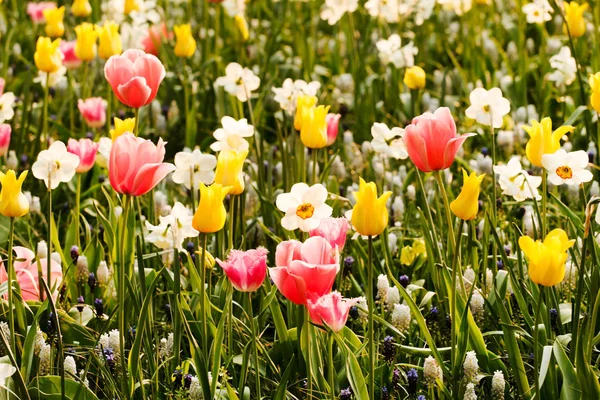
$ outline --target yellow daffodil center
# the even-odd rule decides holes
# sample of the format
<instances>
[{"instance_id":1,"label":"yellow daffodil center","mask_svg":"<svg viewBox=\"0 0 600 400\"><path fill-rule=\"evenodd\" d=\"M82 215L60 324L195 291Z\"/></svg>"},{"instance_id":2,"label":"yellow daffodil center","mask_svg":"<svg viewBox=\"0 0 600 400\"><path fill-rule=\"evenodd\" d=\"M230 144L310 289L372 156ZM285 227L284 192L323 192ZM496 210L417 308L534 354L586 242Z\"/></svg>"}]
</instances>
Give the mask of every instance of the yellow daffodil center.
<instances>
[{"instance_id":1,"label":"yellow daffodil center","mask_svg":"<svg viewBox=\"0 0 600 400\"><path fill-rule=\"evenodd\" d=\"M313 207L310 203L306 203L299 206L298 207L296 213L297 216L303 219L307 219L312 217L314 213L314 205Z\"/></svg>"},{"instance_id":2,"label":"yellow daffodil center","mask_svg":"<svg viewBox=\"0 0 600 400\"><path fill-rule=\"evenodd\" d=\"M561 166L556 169L556 171L557 175L561 178L564 179L568 179L572 178L573 174L572 170L570 167L566 166Z\"/></svg>"}]
</instances>

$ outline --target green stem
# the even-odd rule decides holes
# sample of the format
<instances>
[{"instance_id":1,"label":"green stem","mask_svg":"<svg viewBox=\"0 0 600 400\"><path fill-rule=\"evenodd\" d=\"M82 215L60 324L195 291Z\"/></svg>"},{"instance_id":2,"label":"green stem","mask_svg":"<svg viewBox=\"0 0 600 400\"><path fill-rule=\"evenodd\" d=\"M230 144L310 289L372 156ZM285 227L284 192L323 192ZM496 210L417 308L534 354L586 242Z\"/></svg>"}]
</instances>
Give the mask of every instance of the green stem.
<instances>
[{"instance_id":1,"label":"green stem","mask_svg":"<svg viewBox=\"0 0 600 400\"><path fill-rule=\"evenodd\" d=\"M81 252L80 231L80 208L81 186L81 174L77 173L76 199L75 212L75 223L76 243Z\"/></svg>"},{"instance_id":2,"label":"green stem","mask_svg":"<svg viewBox=\"0 0 600 400\"><path fill-rule=\"evenodd\" d=\"M547 172L544 168L542 171L542 216L541 237L542 241L545 238L548 224L547 219Z\"/></svg>"},{"instance_id":3,"label":"green stem","mask_svg":"<svg viewBox=\"0 0 600 400\"><path fill-rule=\"evenodd\" d=\"M235 226L234 224L236 195L231 195L230 197L229 212L230 210L229 221L228 244L228 250L231 251L234 247L233 239L234 237L234 230Z\"/></svg>"},{"instance_id":4,"label":"green stem","mask_svg":"<svg viewBox=\"0 0 600 400\"><path fill-rule=\"evenodd\" d=\"M445 210L448 228L450 241L450 248L453 253L455 250L455 240L453 224L452 218L452 214L450 208L449 202L442 176L443 171L440 170L436 172L435 176L439 187L440 193L442 197Z\"/></svg>"},{"instance_id":5,"label":"green stem","mask_svg":"<svg viewBox=\"0 0 600 400\"><path fill-rule=\"evenodd\" d=\"M134 109L134 116L135 120L134 127L134 133L133 131L134 136L139 136L139 108L135 108L137 109Z\"/></svg>"},{"instance_id":6,"label":"green stem","mask_svg":"<svg viewBox=\"0 0 600 400\"><path fill-rule=\"evenodd\" d=\"M174 365L176 369L179 366L180 356L181 328L180 299L181 288L180 269L179 252L177 248L173 248L173 260L174 288L173 286L174 294L174 307L172 308L173 312L173 331L174 335L173 342L173 349Z\"/></svg>"},{"instance_id":7,"label":"green stem","mask_svg":"<svg viewBox=\"0 0 600 400\"><path fill-rule=\"evenodd\" d=\"M201 302L200 302L202 321L202 336L201 340L202 344L202 351L206 357L208 353L207 350L207 322L205 306L206 299L205 298L206 294L205 293L205 271L205 264L207 241L207 234L203 232L202 237L202 248L200 264L200 296Z\"/></svg>"},{"instance_id":8,"label":"green stem","mask_svg":"<svg viewBox=\"0 0 600 400\"><path fill-rule=\"evenodd\" d=\"M538 345L538 327L541 308L543 301L544 291L544 287L540 286L538 301L536 306L533 332L533 339L534 371L534 375L535 379L534 383L535 391L535 399L540 399L539 374L538 368L539 360L537 355L538 353L537 349Z\"/></svg>"},{"instance_id":9,"label":"green stem","mask_svg":"<svg viewBox=\"0 0 600 400\"><path fill-rule=\"evenodd\" d=\"M128 389L127 374L127 364L125 354L125 345L126 325L125 321L126 317L125 302L125 283L127 266L125 260L125 255L126 251L125 247L126 239L128 214L129 212L130 199L127 195L123 195L123 209L121 217L121 231L119 263L118 284L119 308L120 354L120 358L122 374L121 381L122 389L123 393L129 393Z\"/></svg>"},{"instance_id":10,"label":"green stem","mask_svg":"<svg viewBox=\"0 0 600 400\"><path fill-rule=\"evenodd\" d=\"M15 322L13 307L14 306L13 289L13 280L15 275L13 261L12 262L13 254L14 234L14 230L15 218L11 216L10 221L9 235L8 258L7 262L8 280L8 309L9 315L10 337L11 349L12 353L16 356L16 347Z\"/></svg>"},{"instance_id":11,"label":"green stem","mask_svg":"<svg viewBox=\"0 0 600 400\"><path fill-rule=\"evenodd\" d=\"M312 167L312 171L313 185L317 183L317 177L318 155L318 149L312 149L312 155L313 161L312 159L313 164Z\"/></svg>"},{"instance_id":12,"label":"green stem","mask_svg":"<svg viewBox=\"0 0 600 400\"><path fill-rule=\"evenodd\" d=\"M497 194L495 176L496 175L492 174L492 195L493 197L492 212L494 223L495 225L497 222ZM491 137L492 161L492 165L496 165L496 144L492 116L490 112L490 129Z\"/></svg>"},{"instance_id":13,"label":"green stem","mask_svg":"<svg viewBox=\"0 0 600 400\"><path fill-rule=\"evenodd\" d=\"M375 368L375 360L376 356L375 352L374 333L374 325L373 312L374 308L373 299L373 262L372 258L373 254L373 236L368 236L368 248L367 283L368 321L368 341L369 345L368 349L369 355L369 399L375 399L374 395L375 391L375 378L374 374Z\"/></svg>"},{"instance_id":14,"label":"green stem","mask_svg":"<svg viewBox=\"0 0 600 400\"><path fill-rule=\"evenodd\" d=\"M46 138L48 130L48 122L47 124L48 116L48 105L49 89L49 85L50 73L47 73L46 78L46 83L44 89L44 98L42 116L42 132L41 136L43 140L45 137L45 143L48 144L48 138ZM44 148L46 147L41 147Z\"/></svg>"},{"instance_id":15,"label":"green stem","mask_svg":"<svg viewBox=\"0 0 600 400\"><path fill-rule=\"evenodd\" d=\"M312 360L311 331L312 326L310 323L310 319L307 307L304 307L304 325L306 328L307 343L306 354L306 363L307 385L307 399L312 399L312 385L313 387L312 379L311 364Z\"/></svg>"},{"instance_id":16,"label":"green stem","mask_svg":"<svg viewBox=\"0 0 600 400\"><path fill-rule=\"evenodd\" d=\"M333 353L333 344L335 337L332 331L329 336L328 345L329 378L330 394L331 400L336 400L335 379L335 368L333 360L334 360Z\"/></svg>"},{"instance_id":17,"label":"green stem","mask_svg":"<svg viewBox=\"0 0 600 400\"><path fill-rule=\"evenodd\" d=\"M49 174L48 181L48 219L49 217L48 226L48 230L47 253L47 273L46 278L47 284L49 289L52 290L51 275L51 266L52 244L52 228L53 222L52 201L51 178L51 174ZM42 294L40 289L40 298L43 300Z\"/></svg>"},{"instance_id":18,"label":"green stem","mask_svg":"<svg viewBox=\"0 0 600 400\"><path fill-rule=\"evenodd\" d=\"M457 232L457 237L456 241L457 245L453 255L452 268L451 306L451 369L453 376L453 393L458 393L458 386L460 382L460 377L454 376L455 370L455 366L457 366L459 361L457 359L458 354L456 350L457 336L457 327L458 321L456 303L456 288L459 275L460 275L461 289L461 293L464 289L463 288L464 282L462 282L462 275L458 269L459 265L458 256L460 252L460 245L462 237L462 231L464 220L460 219L459 228Z\"/></svg>"},{"instance_id":19,"label":"green stem","mask_svg":"<svg viewBox=\"0 0 600 400\"><path fill-rule=\"evenodd\" d=\"M248 307L249 321L251 328L253 342L255 370L256 394L256 399L260 400L261 398L260 371L259 364L258 342L259 340L256 333L255 323L253 313L252 298L252 294L250 291L248 294Z\"/></svg>"}]
</instances>

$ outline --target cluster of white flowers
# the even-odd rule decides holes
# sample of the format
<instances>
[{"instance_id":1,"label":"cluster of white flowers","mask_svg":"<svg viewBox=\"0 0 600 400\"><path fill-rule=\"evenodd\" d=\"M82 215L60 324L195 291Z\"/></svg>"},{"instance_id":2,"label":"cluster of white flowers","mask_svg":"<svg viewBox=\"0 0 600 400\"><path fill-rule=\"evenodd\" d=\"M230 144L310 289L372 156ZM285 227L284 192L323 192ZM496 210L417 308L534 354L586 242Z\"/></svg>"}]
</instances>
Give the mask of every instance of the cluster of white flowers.
<instances>
[{"instance_id":1,"label":"cluster of white flowers","mask_svg":"<svg viewBox=\"0 0 600 400\"><path fill-rule=\"evenodd\" d=\"M472 383L468 383L466 386L464 395L463 400L477 400L478 397L475 391L475 385Z\"/></svg>"},{"instance_id":2,"label":"cluster of white flowers","mask_svg":"<svg viewBox=\"0 0 600 400\"><path fill-rule=\"evenodd\" d=\"M365 4L365 8L372 17L385 19L389 23L395 23L400 21L400 19L404 19L414 13L414 20L416 25L422 25L424 21L428 19L431 15L436 3L436 0L368 0Z\"/></svg>"},{"instance_id":3,"label":"cluster of white flowers","mask_svg":"<svg viewBox=\"0 0 600 400\"><path fill-rule=\"evenodd\" d=\"M100 261L97 268L96 273L97 282L100 287L106 287L108 284L110 280L112 273L107 264L106 261Z\"/></svg>"},{"instance_id":4,"label":"cluster of white flowers","mask_svg":"<svg viewBox=\"0 0 600 400\"><path fill-rule=\"evenodd\" d=\"M477 357L475 351L467 351L463 365L463 369L465 376L465 378L468 382L473 383L477 382L477 376L479 372L479 367Z\"/></svg>"},{"instance_id":5,"label":"cluster of white flowers","mask_svg":"<svg viewBox=\"0 0 600 400\"><path fill-rule=\"evenodd\" d=\"M411 321L411 315L410 306L403 304L395 304L394 307L391 318L392 324L401 332L405 332L409 329Z\"/></svg>"},{"instance_id":6,"label":"cluster of white flowers","mask_svg":"<svg viewBox=\"0 0 600 400\"><path fill-rule=\"evenodd\" d=\"M167 338L161 338L159 346L159 357L162 359L167 359L173 356L173 339L174 335L172 332L168 334Z\"/></svg>"},{"instance_id":7,"label":"cluster of white flowers","mask_svg":"<svg viewBox=\"0 0 600 400\"><path fill-rule=\"evenodd\" d=\"M120 354L120 333L118 329L114 329L106 333L102 334L99 340L99 345L101 349L110 349L116 354Z\"/></svg>"},{"instance_id":8,"label":"cluster of white flowers","mask_svg":"<svg viewBox=\"0 0 600 400\"><path fill-rule=\"evenodd\" d=\"M162 249L177 249L183 252L183 243L186 238L196 237L199 233L192 226L193 213L189 208L185 207L182 203L176 202L168 216L160 216L158 225L153 225L146 221L146 227L150 233L146 237L146 241L153 244Z\"/></svg>"},{"instance_id":9,"label":"cluster of white flowers","mask_svg":"<svg viewBox=\"0 0 600 400\"><path fill-rule=\"evenodd\" d=\"M325 0L325 3L322 8L320 13L321 19L326 20L329 25L334 25L342 18L345 13L352 13L357 10L359 4L358 0Z\"/></svg>"},{"instance_id":10,"label":"cluster of white flowers","mask_svg":"<svg viewBox=\"0 0 600 400\"><path fill-rule=\"evenodd\" d=\"M518 202L534 198L537 200L541 199L537 189L542 184L542 178L537 176L531 176L527 171L522 168L521 163L518 157L514 157L505 165L495 165L493 168L496 175L498 175L498 182L503 192L501 193L512 197Z\"/></svg>"},{"instance_id":11,"label":"cluster of white flowers","mask_svg":"<svg viewBox=\"0 0 600 400\"><path fill-rule=\"evenodd\" d=\"M471 312L476 323L480 325L483 323L485 315L485 301L482 295L479 290L475 290L472 295L469 305L470 305Z\"/></svg>"},{"instance_id":12,"label":"cluster of white flowers","mask_svg":"<svg viewBox=\"0 0 600 400\"><path fill-rule=\"evenodd\" d=\"M391 64L398 68L406 68L414 66L414 58L418 53L418 48L414 46L412 42L402 47L401 44L401 37L397 34L393 34L387 39L382 39L376 42L379 58L382 64L385 65Z\"/></svg>"},{"instance_id":13,"label":"cluster of white flowers","mask_svg":"<svg viewBox=\"0 0 600 400\"><path fill-rule=\"evenodd\" d=\"M424 361L423 370L423 374L425 381L428 386L434 386L437 379L443 380L443 373L441 368L439 364L435 358L429 355Z\"/></svg>"},{"instance_id":14,"label":"cluster of white flowers","mask_svg":"<svg viewBox=\"0 0 600 400\"><path fill-rule=\"evenodd\" d=\"M502 371L495 371L492 380L492 400L504 400L505 382L504 376Z\"/></svg>"},{"instance_id":15,"label":"cluster of white flowers","mask_svg":"<svg viewBox=\"0 0 600 400\"><path fill-rule=\"evenodd\" d=\"M377 297L380 301L384 303L387 301L388 291L390 288L390 284L388 279L386 275L381 273L378 277L377 282Z\"/></svg>"}]
</instances>

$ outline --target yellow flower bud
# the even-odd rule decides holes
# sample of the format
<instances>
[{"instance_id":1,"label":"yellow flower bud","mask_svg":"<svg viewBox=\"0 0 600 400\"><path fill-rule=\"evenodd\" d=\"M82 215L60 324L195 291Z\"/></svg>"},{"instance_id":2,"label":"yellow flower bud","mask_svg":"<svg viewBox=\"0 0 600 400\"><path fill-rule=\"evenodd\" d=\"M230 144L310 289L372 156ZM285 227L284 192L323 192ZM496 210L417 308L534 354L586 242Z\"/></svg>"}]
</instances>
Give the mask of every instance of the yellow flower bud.
<instances>
[{"instance_id":1,"label":"yellow flower bud","mask_svg":"<svg viewBox=\"0 0 600 400\"><path fill-rule=\"evenodd\" d=\"M526 235L519 238L519 247L525 254L529 261L529 268L528 273L531 280L536 283L545 286L553 286L563 281L565 273L565 263L567 259L567 250L575 244L575 240L569 240L565 231L561 229L555 229L548 234L543 242L539 240L535 241Z\"/></svg>"},{"instance_id":2,"label":"yellow flower bud","mask_svg":"<svg viewBox=\"0 0 600 400\"><path fill-rule=\"evenodd\" d=\"M401 253L400 260L401 264L408 266L412 265L412 264L418 256L412 246L406 246L402 248Z\"/></svg>"},{"instance_id":3,"label":"yellow flower bud","mask_svg":"<svg viewBox=\"0 0 600 400\"><path fill-rule=\"evenodd\" d=\"M354 194L356 203L352 211L351 221L352 225L357 232L364 236L373 236L381 234L388 225L388 212L386 203L392 192L388 191L383 193L381 197L377 198L377 188L374 182L367 183L360 177L359 190Z\"/></svg>"},{"instance_id":4,"label":"yellow flower bud","mask_svg":"<svg viewBox=\"0 0 600 400\"><path fill-rule=\"evenodd\" d=\"M450 207L453 213L458 217L466 221L474 219L477 215L478 211L478 200L480 192L480 186L485 174L479 176L473 171L470 176L463 168L463 186L460 194L455 200L451 202Z\"/></svg>"},{"instance_id":5,"label":"yellow flower bud","mask_svg":"<svg viewBox=\"0 0 600 400\"><path fill-rule=\"evenodd\" d=\"M244 15L243 14L239 14L235 16L234 20L237 27L242 37L243 41L244 41L248 40L249 36L249 31L247 22Z\"/></svg>"},{"instance_id":6,"label":"yellow flower bud","mask_svg":"<svg viewBox=\"0 0 600 400\"><path fill-rule=\"evenodd\" d=\"M564 4L565 15L564 16L565 22L565 26L563 26L563 30L565 34L570 33L571 37L576 38L583 36L586 32L586 22L583 16L584 12L588 9L588 4L584 3L580 5L574 1L570 3L566 2Z\"/></svg>"},{"instance_id":7,"label":"yellow flower bud","mask_svg":"<svg viewBox=\"0 0 600 400\"><path fill-rule=\"evenodd\" d=\"M43 14L46 22L45 29L46 35L52 38L55 38L63 36L65 29L63 20L64 20L65 7L63 6L59 8L50 8L43 10Z\"/></svg>"},{"instance_id":8,"label":"yellow flower bud","mask_svg":"<svg viewBox=\"0 0 600 400\"><path fill-rule=\"evenodd\" d=\"M302 143L307 147L315 149L322 148L327 145L327 124L326 117L330 107L321 106L313 107L303 109L303 120L300 134Z\"/></svg>"},{"instance_id":9,"label":"yellow flower bud","mask_svg":"<svg viewBox=\"0 0 600 400\"><path fill-rule=\"evenodd\" d=\"M129 118L122 120L115 117L114 120L114 124L115 128L109 131L111 138L113 142L118 137L127 132L133 132L135 128L135 118Z\"/></svg>"},{"instance_id":10,"label":"yellow flower bud","mask_svg":"<svg viewBox=\"0 0 600 400\"><path fill-rule=\"evenodd\" d=\"M245 186L243 171L244 162L248 154L248 150L241 151L229 150L223 150L218 154L217 163L215 174L215 182L225 186L231 187L230 194L235 195L243 193Z\"/></svg>"},{"instance_id":11,"label":"yellow flower bud","mask_svg":"<svg viewBox=\"0 0 600 400\"><path fill-rule=\"evenodd\" d=\"M98 54L102 59L106 60L114 55L120 55L122 52L122 43L119 31L119 27L114 21L106 21L103 26L96 26L96 30L98 35L99 41Z\"/></svg>"},{"instance_id":12,"label":"yellow flower bud","mask_svg":"<svg viewBox=\"0 0 600 400\"><path fill-rule=\"evenodd\" d=\"M27 175L28 171L24 171L17 180L15 171L9 169L5 174L0 171L0 183L2 187L0 193L0 214L7 217L20 217L28 213L29 209L29 202L26 196L21 191L22 184Z\"/></svg>"},{"instance_id":13,"label":"yellow flower bud","mask_svg":"<svg viewBox=\"0 0 600 400\"><path fill-rule=\"evenodd\" d=\"M297 99L297 103L295 116L294 121L294 128L299 131L301 130L303 121L304 109L311 108L315 106L317 102L317 96L300 95Z\"/></svg>"},{"instance_id":14,"label":"yellow flower bud","mask_svg":"<svg viewBox=\"0 0 600 400\"><path fill-rule=\"evenodd\" d=\"M176 37L176 45L174 51L175 55L179 57L184 57L189 58L195 53L196 49L196 42L192 35L191 28L191 24L185 24L181 25L175 25L173 29Z\"/></svg>"},{"instance_id":15,"label":"yellow flower bud","mask_svg":"<svg viewBox=\"0 0 600 400\"><path fill-rule=\"evenodd\" d=\"M127 15L134 11L139 11L140 9L140 5L139 5L137 0L125 0L124 5L124 13Z\"/></svg>"},{"instance_id":16,"label":"yellow flower bud","mask_svg":"<svg viewBox=\"0 0 600 400\"><path fill-rule=\"evenodd\" d=\"M57 39L52 42L50 38L44 37L39 37L36 44L36 51L34 55L35 66L41 71L50 73L56 72L62 65L62 54L60 51L59 47L61 40Z\"/></svg>"},{"instance_id":17,"label":"yellow flower bud","mask_svg":"<svg viewBox=\"0 0 600 400\"><path fill-rule=\"evenodd\" d=\"M73 14L74 15L78 17L88 17L92 12L92 8L90 3L89 0L74 0L72 5L71 10Z\"/></svg>"},{"instance_id":18,"label":"yellow flower bud","mask_svg":"<svg viewBox=\"0 0 600 400\"><path fill-rule=\"evenodd\" d=\"M526 146L526 153L527 157L532 164L539 167L542 167L542 156L545 154L552 154L560 148L560 140L566 133L573 132L574 128L573 126L562 126L553 132L552 129L552 122L550 118L546 117L539 122L534 120L532 122L532 126L523 126L523 129L529 134L530 138Z\"/></svg>"},{"instance_id":19,"label":"yellow flower bud","mask_svg":"<svg viewBox=\"0 0 600 400\"><path fill-rule=\"evenodd\" d=\"M414 66L406 69L403 81L409 89L421 89L425 87L426 81L426 73L420 66Z\"/></svg>"},{"instance_id":20,"label":"yellow flower bud","mask_svg":"<svg viewBox=\"0 0 600 400\"><path fill-rule=\"evenodd\" d=\"M225 223L227 214L223 202L225 196L229 193L232 188L228 186L225 187L218 183L214 183L208 187L200 181L200 198L199 205L194 215L192 222L193 228L202 233L213 233L222 229Z\"/></svg>"},{"instance_id":21,"label":"yellow flower bud","mask_svg":"<svg viewBox=\"0 0 600 400\"><path fill-rule=\"evenodd\" d=\"M592 92L590 100L592 106L596 112L600 113L600 72L597 73L589 77L589 83L591 87Z\"/></svg>"},{"instance_id":22,"label":"yellow flower bud","mask_svg":"<svg viewBox=\"0 0 600 400\"><path fill-rule=\"evenodd\" d=\"M94 25L90 23L84 23L75 27L75 31L77 35L77 39L74 50L75 54L80 60L85 61L92 61L95 57L97 48L96 41L98 33L95 29Z\"/></svg>"}]
</instances>

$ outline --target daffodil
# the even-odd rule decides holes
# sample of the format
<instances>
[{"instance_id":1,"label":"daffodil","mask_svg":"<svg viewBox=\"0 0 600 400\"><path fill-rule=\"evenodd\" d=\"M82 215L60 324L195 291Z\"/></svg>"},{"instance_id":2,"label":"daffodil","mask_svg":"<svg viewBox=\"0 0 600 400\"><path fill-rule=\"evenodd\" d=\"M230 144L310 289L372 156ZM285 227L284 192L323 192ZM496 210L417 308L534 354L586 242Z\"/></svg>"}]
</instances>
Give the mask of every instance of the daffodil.
<instances>
[{"instance_id":1,"label":"daffodil","mask_svg":"<svg viewBox=\"0 0 600 400\"><path fill-rule=\"evenodd\" d=\"M84 23L75 27L75 31L77 35L77 40L74 51L76 56L83 61L91 61L95 58L97 46L96 41L98 34L93 24L89 23Z\"/></svg>"},{"instance_id":2,"label":"daffodil","mask_svg":"<svg viewBox=\"0 0 600 400\"><path fill-rule=\"evenodd\" d=\"M372 182L367 183L360 177L359 190L355 194L356 203L351 213L351 223L355 230L360 234L364 236L373 236L381 234L387 226L389 217L386 203L392 192L388 191L384 193L378 198L376 184Z\"/></svg>"},{"instance_id":3,"label":"daffodil","mask_svg":"<svg viewBox=\"0 0 600 400\"><path fill-rule=\"evenodd\" d=\"M22 184L27 175L28 171L23 171L17 179L16 174L14 170L8 170L5 174L0 171L0 183L2 187L0 193L0 214L6 217L20 217L28 213L29 209L29 202L26 196L21 191Z\"/></svg>"},{"instance_id":4,"label":"daffodil","mask_svg":"<svg viewBox=\"0 0 600 400\"><path fill-rule=\"evenodd\" d=\"M543 242L539 240L535 241L528 236L522 236L519 240L519 246L529 260L529 268L528 273L531 280L536 283L545 286L553 286L563 281L565 273L565 263L567 259L567 250L575 244L575 240L570 240L564 230L560 229L555 229L548 234Z\"/></svg>"},{"instance_id":5,"label":"daffodil","mask_svg":"<svg viewBox=\"0 0 600 400\"><path fill-rule=\"evenodd\" d=\"M225 223L227 214L223 202L225 197L233 187L228 186L224 186L218 183L214 183L207 187L204 183L200 182L200 199L198 207L193 217L192 224L193 228L202 233L213 233L222 229Z\"/></svg>"},{"instance_id":6,"label":"daffodil","mask_svg":"<svg viewBox=\"0 0 600 400\"><path fill-rule=\"evenodd\" d=\"M546 117L539 122L534 120L532 122L532 126L523 126L523 129L529 134L530 138L526 146L526 153L527 157L532 164L539 167L542 167L542 156L545 154L551 154L557 151L560 147L560 139L566 134L574 130L574 126L563 126L552 132L552 121L550 118Z\"/></svg>"},{"instance_id":7,"label":"daffodil","mask_svg":"<svg viewBox=\"0 0 600 400\"><path fill-rule=\"evenodd\" d=\"M64 23L64 19L65 7L63 6L59 8L50 8L43 10L43 14L46 22L45 29L46 35L52 38L55 38L63 36L65 30Z\"/></svg>"},{"instance_id":8,"label":"daffodil","mask_svg":"<svg viewBox=\"0 0 600 400\"><path fill-rule=\"evenodd\" d=\"M474 219L477 215L478 211L478 200L480 192L480 186L485 174L477 176L476 172L472 172L469 176L463 168L463 186L460 194L450 205L452 212L458 217L466 221Z\"/></svg>"},{"instance_id":9,"label":"daffodil","mask_svg":"<svg viewBox=\"0 0 600 400\"><path fill-rule=\"evenodd\" d=\"M317 107L303 108L302 125L300 135L302 143L307 147L314 149L324 148L327 144L327 122L326 117L330 107L321 105Z\"/></svg>"},{"instance_id":10,"label":"daffodil","mask_svg":"<svg viewBox=\"0 0 600 400\"><path fill-rule=\"evenodd\" d=\"M315 106L317 102L317 97L310 95L299 95L297 101L296 111L294 121L294 128L299 131L301 130L304 116L305 109L311 108Z\"/></svg>"},{"instance_id":11,"label":"daffodil","mask_svg":"<svg viewBox=\"0 0 600 400\"><path fill-rule=\"evenodd\" d=\"M61 40L57 39L53 41L47 37L39 37L36 43L36 51L34 55L34 60L37 68L41 71L48 73L53 73L59 70L62 65L62 54L59 48Z\"/></svg>"},{"instance_id":12,"label":"daffodil","mask_svg":"<svg viewBox=\"0 0 600 400\"><path fill-rule=\"evenodd\" d=\"M244 162L248 154L248 150L241 151L229 150L222 150L219 154L217 160L217 165L215 175L215 182L225 186L231 186L230 194L235 195L243 193L245 186L243 172L243 168Z\"/></svg>"},{"instance_id":13,"label":"daffodil","mask_svg":"<svg viewBox=\"0 0 600 400\"><path fill-rule=\"evenodd\" d=\"M103 26L96 25L96 30L98 34L99 43L98 54L101 58L106 60L114 55L120 55L122 52L122 41L119 32L119 27L114 21L106 21Z\"/></svg>"},{"instance_id":14,"label":"daffodil","mask_svg":"<svg viewBox=\"0 0 600 400\"><path fill-rule=\"evenodd\" d=\"M586 22L583 15L588 8L590 6L586 3L581 4L581 5L574 1L570 2L571 3L565 2L564 5L564 9L565 13L564 17L565 21L565 25L563 29L566 34L570 33L571 37L577 38L583 36L586 31Z\"/></svg>"},{"instance_id":15,"label":"daffodil","mask_svg":"<svg viewBox=\"0 0 600 400\"><path fill-rule=\"evenodd\" d=\"M173 29L176 37L176 44L174 50L175 55L179 57L183 57L187 58L192 57L196 50L196 42L192 35L191 26L190 24L183 24L181 25L175 25Z\"/></svg>"}]
</instances>

